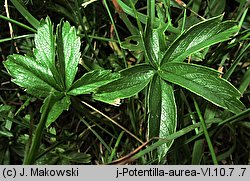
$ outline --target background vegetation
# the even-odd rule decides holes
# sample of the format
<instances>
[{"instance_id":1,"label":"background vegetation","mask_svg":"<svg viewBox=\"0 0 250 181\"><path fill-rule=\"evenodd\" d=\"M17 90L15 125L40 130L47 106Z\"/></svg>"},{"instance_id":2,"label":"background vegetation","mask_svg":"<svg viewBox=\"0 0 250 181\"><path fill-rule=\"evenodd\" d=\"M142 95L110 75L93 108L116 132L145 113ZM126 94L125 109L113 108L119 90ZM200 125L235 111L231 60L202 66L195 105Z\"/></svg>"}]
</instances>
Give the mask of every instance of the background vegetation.
<instances>
[{"instance_id":1,"label":"background vegetation","mask_svg":"<svg viewBox=\"0 0 250 181\"><path fill-rule=\"evenodd\" d=\"M162 145L158 138L151 140L147 139L147 112L145 100L145 90L132 97L120 100L116 105L107 104L93 99L91 94L77 96L72 99L72 103L68 111L64 111L57 120L44 130L39 151L35 157L35 164L122 164L126 163L133 164L217 164L211 156L212 152L207 143L200 121L205 121L208 132L218 164L250 164L250 86L250 62L249 58L250 34L250 18L248 9L250 5L250 0L205 0L176 1L172 0L157 0L155 6L157 17L167 22L169 27L164 33L168 41L174 40L185 30L204 19L211 18L223 14L223 21L228 20L236 21L240 29L228 40L214 45L190 56L185 61L216 69L223 72L222 76L234 85L242 95L240 99L247 108L236 114L217 106L179 86L175 85L174 90L177 109L177 132L170 135L166 138L174 141L166 156L160 159L155 156L155 150ZM69 21L71 25L76 27L77 33L81 39L81 59L78 67L77 78L92 70L105 69L115 72L145 62L145 56L135 36L140 28L145 29L145 22L140 24L140 17L131 17L131 11L126 11L126 7L134 8L138 13L146 14L150 6L150 1L124 0L125 5L122 9L118 1L94 0L13 0L9 1L1 0L0 5L0 95L0 164L23 164L24 157L28 152L36 128L41 116L40 109L44 100L30 95L22 88L11 82L11 78L3 64L10 54L32 55L35 46L34 38L40 19L44 19L48 16L55 25L59 24L62 19Z\"/></svg>"}]
</instances>

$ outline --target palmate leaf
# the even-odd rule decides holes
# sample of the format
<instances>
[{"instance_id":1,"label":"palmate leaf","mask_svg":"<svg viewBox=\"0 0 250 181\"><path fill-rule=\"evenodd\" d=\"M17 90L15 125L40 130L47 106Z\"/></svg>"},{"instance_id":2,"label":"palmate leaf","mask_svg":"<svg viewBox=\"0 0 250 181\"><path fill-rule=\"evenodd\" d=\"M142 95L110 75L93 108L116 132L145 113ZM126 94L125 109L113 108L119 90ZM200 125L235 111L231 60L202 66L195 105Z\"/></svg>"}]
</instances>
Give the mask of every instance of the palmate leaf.
<instances>
[{"instance_id":1,"label":"palmate leaf","mask_svg":"<svg viewBox=\"0 0 250 181\"><path fill-rule=\"evenodd\" d=\"M94 71L86 74L80 79L73 84L77 70L78 63L80 59L80 39L76 34L75 28L70 26L69 22L62 22L58 25L56 37L53 32L53 26L49 18L45 20L41 20L40 25L35 36L35 42L34 57L18 55L10 55L4 64L9 73L13 77L12 81L27 90L27 92L37 97L46 97L44 105L48 99L49 95L53 94L52 97L50 112L48 113L47 124L48 127L52 122L56 120L63 110L68 110L70 103L70 95L76 95L94 92L97 87L104 85L119 77L119 73L113 74L109 71L104 70L102 71ZM57 42L57 47L55 46L55 42Z\"/></svg>"},{"instance_id":2,"label":"palmate leaf","mask_svg":"<svg viewBox=\"0 0 250 181\"><path fill-rule=\"evenodd\" d=\"M217 17L206 20L191 27L186 31L179 36L171 45L166 52L164 56L161 61L161 64L172 61L181 62L187 57L193 53L194 53L202 49L223 41L228 40L232 34L237 32L238 31L238 27L237 27L235 22L231 21L227 21L221 22L220 18L222 17L220 16L218 17Z\"/></svg>"},{"instance_id":3,"label":"palmate leaf","mask_svg":"<svg viewBox=\"0 0 250 181\"><path fill-rule=\"evenodd\" d=\"M239 99L241 95L240 93L234 86L224 79L219 77L219 72L210 68L206 68L206 67L193 64L173 62L170 62L163 65L159 71L159 75L164 79L168 81L181 86L217 105L224 108L229 110L234 113L238 113L244 109L244 106Z\"/></svg>"},{"instance_id":4,"label":"palmate leaf","mask_svg":"<svg viewBox=\"0 0 250 181\"><path fill-rule=\"evenodd\" d=\"M35 36L35 44L36 48L34 50L34 57L17 55L12 55L8 56L8 60L4 62L5 67L13 78L13 82L24 88L26 88L27 92L37 97L45 97L49 95L50 91L54 90L61 91L63 86L57 81L59 76L55 66L55 38L53 34L53 26L49 18L46 18L46 20L41 20L40 25Z\"/></svg>"},{"instance_id":5,"label":"palmate leaf","mask_svg":"<svg viewBox=\"0 0 250 181\"><path fill-rule=\"evenodd\" d=\"M176 131L177 119L177 111L174 97L174 93L172 85L168 84L157 75L156 74L150 83L148 93L149 91L147 100L148 104L148 136L149 138L156 137L165 138L172 134ZM171 146L173 142L174 141L171 141L167 143L162 145L157 149L158 153L158 157L159 161L165 156Z\"/></svg>"},{"instance_id":6,"label":"palmate leaf","mask_svg":"<svg viewBox=\"0 0 250 181\"><path fill-rule=\"evenodd\" d=\"M124 70L120 72L121 76L121 78L110 83L97 89L97 93L94 95L94 99L108 103L114 104L115 103L117 99L127 98L132 96L136 94L146 87L155 73L155 71L152 67L152 66L145 64L141 64Z\"/></svg>"}]
</instances>

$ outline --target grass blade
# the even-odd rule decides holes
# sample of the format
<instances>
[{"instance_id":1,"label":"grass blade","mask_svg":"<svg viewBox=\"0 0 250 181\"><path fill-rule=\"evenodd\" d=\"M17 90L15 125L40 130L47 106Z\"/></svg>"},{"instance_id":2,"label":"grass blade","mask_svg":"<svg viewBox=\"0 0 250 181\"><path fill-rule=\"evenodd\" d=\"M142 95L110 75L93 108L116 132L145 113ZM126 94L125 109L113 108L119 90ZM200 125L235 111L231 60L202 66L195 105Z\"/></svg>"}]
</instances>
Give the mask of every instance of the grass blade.
<instances>
[{"instance_id":1,"label":"grass blade","mask_svg":"<svg viewBox=\"0 0 250 181\"><path fill-rule=\"evenodd\" d=\"M0 15L0 19L2 19L15 24L19 26L32 32L36 33L36 29L34 29L24 24L10 18L6 17L2 15Z\"/></svg>"},{"instance_id":2,"label":"grass blade","mask_svg":"<svg viewBox=\"0 0 250 181\"><path fill-rule=\"evenodd\" d=\"M245 74L243 78L242 79L241 86L240 84L239 91L243 94L245 92L250 83L250 69L249 67Z\"/></svg>"},{"instance_id":3,"label":"grass blade","mask_svg":"<svg viewBox=\"0 0 250 181\"><path fill-rule=\"evenodd\" d=\"M30 14L28 10L26 10L26 8L18 1L20 0L11 0L11 1L16 8L24 17L36 30L39 26L40 25L38 20L33 16Z\"/></svg>"},{"instance_id":4,"label":"grass blade","mask_svg":"<svg viewBox=\"0 0 250 181\"><path fill-rule=\"evenodd\" d=\"M202 125L202 126L206 140L210 151L210 155L211 154L214 165L218 165L218 161L217 161L214 149L212 143L210 139L209 134L207 130L207 128L204 120L201 114L200 109L195 99L192 100L194 100L194 104L199 118Z\"/></svg>"}]
</instances>

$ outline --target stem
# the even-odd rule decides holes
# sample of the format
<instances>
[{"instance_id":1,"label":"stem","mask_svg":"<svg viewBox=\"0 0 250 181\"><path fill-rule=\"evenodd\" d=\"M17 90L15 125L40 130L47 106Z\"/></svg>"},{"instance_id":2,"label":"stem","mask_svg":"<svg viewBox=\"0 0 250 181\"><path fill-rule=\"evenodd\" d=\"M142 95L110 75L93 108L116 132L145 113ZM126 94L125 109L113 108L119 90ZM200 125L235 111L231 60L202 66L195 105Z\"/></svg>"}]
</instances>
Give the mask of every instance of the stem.
<instances>
[{"instance_id":1,"label":"stem","mask_svg":"<svg viewBox=\"0 0 250 181\"><path fill-rule=\"evenodd\" d=\"M192 110L188 101L187 100L185 95L181 89L180 93L181 97L184 102L184 104L186 104L187 109L189 113L191 120L193 124L196 124L196 120L194 116L194 112ZM197 128L195 128L195 130L196 136L199 132L199 129Z\"/></svg>"},{"instance_id":2,"label":"stem","mask_svg":"<svg viewBox=\"0 0 250 181\"><path fill-rule=\"evenodd\" d=\"M136 113L134 104L134 100L133 98L129 98L129 100L128 104L129 104L128 108L128 112L130 119L130 120L134 133L137 133L136 122Z\"/></svg>"},{"instance_id":3,"label":"stem","mask_svg":"<svg viewBox=\"0 0 250 181\"><path fill-rule=\"evenodd\" d=\"M114 20L112 16L108 6L106 0L103 1L103 2L106 9L110 18L112 24L114 28L115 33L120 47L121 47L121 54L124 62L124 66L127 67L127 64L124 51L121 45L121 41L117 30L115 24Z\"/></svg>"},{"instance_id":4,"label":"stem","mask_svg":"<svg viewBox=\"0 0 250 181\"><path fill-rule=\"evenodd\" d=\"M2 19L15 24L21 27L30 31L34 33L36 33L36 30L24 24L10 18L6 17L2 15L0 15L0 19Z\"/></svg>"},{"instance_id":5,"label":"stem","mask_svg":"<svg viewBox=\"0 0 250 181\"><path fill-rule=\"evenodd\" d=\"M214 165L218 165L218 161L217 161L215 152L210 138L207 130L205 122L202 116L198 105L195 99L193 98L194 103L196 110L197 113L199 118L202 125L202 126L206 140L209 148L210 152L213 162Z\"/></svg>"},{"instance_id":6,"label":"stem","mask_svg":"<svg viewBox=\"0 0 250 181\"><path fill-rule=\"evenodd\" d=\"M31 15L27 9L17 0L11 0L12 3L15 7L23 16L36 30L40 25L40 23L35 17Z\"/></svg>"},{"instance_id":7,"label":"stem","mask_svg":"<svg viewBox=\"0 0 250 181\"><path fill-rule=\"evenodd\" d=\"M82 20L82 16L80 12L80 8L78 2L79 1L75 1L76 11L76 13L75 13L78 18L79 24L81 25L82 29L84 32L85 37L87 42L89 45L90 49L92 52L96 60L99 61L98 56L96 53L94 48L88 35L88 33ZM72 7L72 11L75 12L73 8Z\"/></svg>"},{"instance_id":8,"label":"stem","mask_svg":"<svg viewBox=\"0 0 250 181\"><path fill-rule=\"evenodd\" d=\"M108 163L110 163L113 159L117 151L118 147L121 142L121 139L124 133L124 131L122 131L117 139L117 140L113 149L112 150L110 157L108 159Z\"/></svg>"},{"instance_id":9,"label":"stem","mask_svg":"<svg viewBox=\"0 0 250 181\"><path fill-rule=\"evenodd\" d=\"M8 38L0 39L0 43L6 42L7 41L11 41L17 39L26 38L30 38L35 36L32 34L26 34L28 35L15 36L11 38Z\"/></svg>"},{"instance_id":10,"label":"stem","mask_svg":"<svg viewBox=\"0 0 250 181\"><path fill-rule=\"evenodd\" d=\"M37 155L39 147L40 147L41 140L43 132L43 130L45 126L47 120L48 114L50 110L51 106L50 106L52 95L51 93L50 96L48 98L48 102L44 104L45 108L43 112L42 113L39 123L35 132L34 138L32 140L31 146L29 150L26 152L23 164L26 165L30 165L34 163L36 155Z\"/></svg>"},{"instance_id":11,"label":"stem","mask_svg":"<svg viewBox=\"0 0 250 181\"><path fill-rule=\"evenodd\" d=\"M144 36L143 33L143 29L141 23L139 19L138 14L132 1L133 0L129 0L131 6L134 13L134 14L137 24L139 31L140 38L144 49L145 58L146 60L150 60L149 57L149 56L146 50L147 48L145 44Z\"/></svg>"},{"instance_id":12,"label":"stem","mask_svg":"<svg viewBox=\"0 0 250 181\"><path fill-rule=\"evenodd\" d=\"M154 27L155 12L155 0L148 0L147 2L148 8L148 12L147 13L150 19L150 28L153 29Z\"/></svg>"}]
</instances>

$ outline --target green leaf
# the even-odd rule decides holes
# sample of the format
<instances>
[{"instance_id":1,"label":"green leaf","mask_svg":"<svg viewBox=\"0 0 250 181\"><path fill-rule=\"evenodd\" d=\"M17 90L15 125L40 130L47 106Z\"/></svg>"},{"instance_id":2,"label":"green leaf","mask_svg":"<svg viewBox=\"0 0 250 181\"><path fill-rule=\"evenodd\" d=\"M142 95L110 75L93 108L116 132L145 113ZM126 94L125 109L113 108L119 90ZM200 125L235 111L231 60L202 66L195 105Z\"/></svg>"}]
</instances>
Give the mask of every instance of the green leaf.
<instances>
[{"instance_id":1,"label":"green leaf","mask_svg":"<svg viewBox=\"0 0 250 181\"><path fill-rule=\"evenodd\" d=\"M148 121L148 136L149 138L156 137L165 138L174 133L175 133L176 129L177 117L177 111L175 102L174 93L172 86L163 80L157 75L155 75L151 82L149 87L148 100L148 114L149 112ZM163 160L162 159L166 154L171 146L173 142L173 140L162 145L157 149L158 153L158 156L159 160Z\"/></svg>"},{"instance_id":2,"label":"green leaf","mask_svg":"<svg viewBox=\"0 0 250 181\"><path fill-rule=\"evenodd\" d=\"M229 82L224 79L219 77L219 72L207 67L191 64L174 62L170 62L163 65L159 71L159 75L164 79L168 81L181 86L187 89L204 98L218 106L222 107L229 110L234 113L238 113L244 109L244 106L239 99L241 95L239 91Z\"/></svg>"},{"instance_id":3,"label":"green leaf","mask_svg":"<svg viewBox=\"0 0 250 181\"><path fill-rule=\"evenodd\" d=\"M26 88L28 93L40 97L46 97L52 89L58 90L62 90L62 85L58 81L58 76L59 78L58 72L55 67L55 38L53 34L53 26L49 18L46 18L46 20L41 20L40 27L39 27L35 36L35 43L36 47L34 53L35 58L27 56L16 55L12 55L8 57L7 61L3 62L6 68L10 74L14 78L13 81L20 86Z\"/></svg>"},{"instance_id":4,"label":"green leaf","mask_svg":"<svg viewBox=\"0 0 250 181\"><path fill-rule=\"evenodd\" d=\"M47 127L57 119L61 114L64 110L68 110L71 103L70 98L69 96L63 96L63 94L57 94L59 95L53 94L49 103L50 108L48 114L46 122L46 127ZM41 114L44 110L46 104L47 104L49 97L49 95L44 101L44 103L42 107L41 106Z\"/></svg>"},{"instance_id":5,"label":"green leaf","mask_svg":"<svg viewBox=\"0 0 250 181\"><path fill-rule=\"evenodd\" d=\"M161 114L162 95L161 84L161 78L156 74L151 81L150 84L148 92L147 103L148 101L148 137L149 139L154 137L158 137L159 135L160 130Z\"/></svg>"},{"instance_id":6,"label":"green leaf","mask_svg":"<svg viewBox=\"0 0 250 181\"><path fill-rule=\"evenodd\" d=\"M126 38L125 37L125 41L121 43L122 48L127 49L131 51L143 51L144 49L143 50L143 45L141 39L139 35L133 35L131 36L130 36ZM132 42L136 42L137 43L132 43Z\"/></svg>"},{"instance_id":7,"label":"green leaf","mask_svg":"<svg viewBox=\"0 0 250 181\"><path fill-rule=\"evenodd\" d=\"M36 59L36 61L41 66L47 69L47 73L42 76L46 79L47 76L53 77L54 81L50 82L51 85L58 88L57 89L62 91L63 89L63 84L60 78L61 78L55 64L56 44L55 40L55 36L53 33L53 29L54 27L49 17L47 17L44 21L43 18L40 22L40 26L38 28L37 33L35 36L35 44L36 48L34 50L34 55Z\"/></svg>"},{"instance_id":8,"label":"green leaf","mask_svg":"<svg viewBox=\"0 0 250 181\"><path fill-rule=\"evenodd\" d=\"M63 97L63 98L56 101L49 112L46 124L46 128L47 127L59 117L64 110L68 110L71 103L70 98L69 96L67 96Z\"/></svg>"},{"instance_id":9,"label":"green leaf","mask_svg":"<svg viewBox=\"0 0 250 181\"><path fill-rule=\"evenodd\" d=\"M57 31L58 35L58 41L57 58L59 59L59 63L55 61L56 47L55 35L53 33L53 26L48 16L45 20L41 20L40 25L35 36L35 45L34 54L35 58L27 56L16 55L12 55L8 57L7 61L3 62L6 68L12 77L14 77L13 81L20 86L26 88L29 93L36 96L40 97L44 97L48 96L52 89L62 92L70 88L74 80L77 71L77 67L80 57L80 39L81 38L77 37L75 28L70 26L68 22L63 23L59 25L61 31Z\"/></svg>"},{"instance_id":10,"label":"green leaf","mask_svg":"<svg viewBox=\"0 0 250 181\"><path fill-rule=\"evenodd\" d=\"M186 31L179 36L171 45L166 52L161 62L161 64L163 64L167 62L174 61L182 62L187 57L193 53L194 53L201 50L202 49L223 41L228 40L232 34L237 32L238 31L238 27L237 27L235 22L230 21L220 22L221 15L217 17L206 20L191 27Z\"/></svg>"},{"instance_id":11,"label":"green leaf","mask_svg":"<svg viewBox=\"0 0 250 181\"><path fill-rule=\"evenodd\" d=\"M6 137L10 138L14 136L13 133L9 132L11 131L6 130L2 131L1 129L0 132L1 137Z\"/></svg>"},{"instance_id":12,"label":"green leaf","mask_svg":"<svg viewBox=\"0 0 250 181\"><path fill-rule=\"evenodd\" d=\"M61 20L60 24L57 25L56 33L57 55L57 68L60 75L60 77L58 79L62 85L62 86L64 90L66 89L65 80L65 64L64 49L64 45L62 35L62 27L63 21Z\"/></svg>"},{"instance_id":13,"label":"green leaf","mask_svg":"<svg viewBox=\"0 0 250 181\"><path fill-rule=\"evenodd\" d=\"M111 82L119 78L121 76L117 73L111 73L111 71L109 70L94 70L96 71L89 72L85 74L72 85L68 93L69 95L73 95L86 94L93 92L99 87Z\"/></svg>"},{"instance_id":14,"label":"green leaf","mask_svg":"<svg viewBox=\"0 0 250 181\"><path fill-rule=\"evenodd\" d=\"M165 36L164 31L165 33L166 25L164 28L164 26L161 22L158 27L154 29L153 30L149 24L149 20L146 28L145 39L145 43L147 46L146 51L149 58L149 62L153 65L157 65L155 66L158 67L166 49L166 45Z\"/></svg>"},{"instance_id":15,"label":"green leaf","mask_svg":"<svg viewBox=\"0 0 250 181\"><path fill-rule=\"evenodd\" d=\"M108 103L114 104L115 103L117 99L127 98L132 96L136 94L146 87L155 73L154 69L149 65L143 64L141 64L124 70L120 72L121 76L121 78L99 88L96 95L94 95L94 99Z\"/></svg>"},{"instance_id":16,"label":"green leaf","mask_svg":"<svg viewBox=\"0 0 250 181\"><path fill-rule=\"evenodd\" d=\"M63 49L64 56L65 72L65 81L66 89L68 90L73 82L76 74L77 72L77 66L80 60L80 45L81 47L80 37L77 36L75 28L70 26L69 22L65 22L63 25L62 29Z\"/></svg>"},{"instance_id":17,"label":"green leaf","mask_svg":"<svg viewBox=\"0 0 250 181\"><path fill-rule=\"evenodd\" d=\"M42 66L31 57L18 55L11 55L10 57L9 55L7 61L3 62L10 75L13 77L13 82L22 87L27 89L27 92L35 96L40 97L45 97L54 89L57 87L53 87L55 83L54 84L54 80L52 76L48 75L48 69Z\"/></svg>"},{"instance_id":18,"label":"green leaf","mask_svg":"<svg viewBox=\"0 0 250 181\"><path fill-rule=\"evenodd\" d=\"M162 94L161 113L161 117L160 130L159 137L162 138L166 138L176 132L177 120L177 110L174 95L174 91L172 85L169 84L164 81L161 81L162 86ZM162 145L158 148L158 156L159 160L162 160L166 155L168 151L172 144L173 144L174 140L172 140Z\"/></svg>"},{"instance_id":19,"label":"green leaf","mask_svg":"<svg viewBox=\"0 0 250 181\"><path fill-rule=\"evenodd\" d=\"M133 17L137 17L135 15L135 13L131 7L127 5L121 0L117 0L117 2L124 12L129 15ZM172 24L166 23L165 25L167 28L167 30L176 34L179 34L180 32L180 30L172 26ZM147 23L147 17L146 15L139 12L137 12L138 17L139 21L145 24ZM158 26L158 25L163 22L158 18L155 18L155 20L154 25Z\"/></svg>"},{"instance_id":20,"label":"green leaf","mask_svg":"<svg viewBox=\"0 0 250 181\"><path fill-rule=\"evenodd\" d=\"M41 66L45 67L49 70L51 70L47 73L51 75L51 71L53 67L55 64L55 37L53 33L53 26L49 18L47 16L46 20L41 20L40 25L35 36L35 47L34 54L36 58L36 60Z\"/></svg>"}]
</instances>

